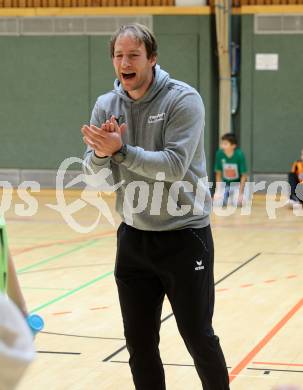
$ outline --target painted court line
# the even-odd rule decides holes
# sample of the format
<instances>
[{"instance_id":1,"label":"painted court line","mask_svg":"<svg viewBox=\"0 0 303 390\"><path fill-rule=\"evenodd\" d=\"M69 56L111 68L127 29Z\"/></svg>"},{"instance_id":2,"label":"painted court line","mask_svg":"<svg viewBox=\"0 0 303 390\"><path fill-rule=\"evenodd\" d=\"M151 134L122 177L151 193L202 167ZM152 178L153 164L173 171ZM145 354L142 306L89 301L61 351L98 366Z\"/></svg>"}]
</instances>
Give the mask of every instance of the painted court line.
<instances>
[{"instance_id":1,"label":"painted court line","mask_svg":"<svg viewBox=\"0 0 303 390\"><path fill-rule=\"evenodd\" d=\"M275 279L265 280L254 283L255 284L251 283L244 284L237 286L233 287L216 289L215 291L216 293L225 291L229 291L233 290L237 288L247 288L260 286L265 283L265 284L269 284L283 281L287 279L288 280L296 278L298 278L298 275L289 275L287 276Z\"/></svg>"},{"instance_id":2,"label":"painted court line","mask_svg":"<svg viewBox=\"0 0 303 390\"><path fill-rule=\"evenodd\" d=\"M38 262L22 268L17 271L18 275L24 273L29 270L36 268L42 265L44 265L50 262L58 259L63 257L67 255L83 249L93 245L97 243L99 241L95 239L90 241L72 248L68 250L53 256L47 258Z\"/></svg>"},{"instance_id":3,"label":"painted court line","mask_svg":"<svg viewBox=\"0 0 303 390\"><path fill-rule=\"evenodd\" d=\"M215 285L217 285L223 281L228 278L239 270L247 265L255 259L261 255L261 253L257 253L257 254L253 256L239 266L223 277L216 282Z\"/></svg>"},{"instance_id":4,"label":"painted court line","mask_svg":"<svg viewBox=\"0 0 303 390\"><path fill-rule=\"evenodd\" d=\"M247 367L247 370L258 371L264 371L264 375L267 375L265 376L259 376L253 375L255 376L244 374L240 374L239 377L243 378L265 379L272 379L272 376L268 376L273 372L286 373L303 373L303 371L293 370L286 370L267 368L259 368ZM196 367L192 364L188 364L170 363L163 363L163 366L181 367L194 369ZM128 361L120 360L112 360L109 362L113 363L124 364L129 364L129 362ZM229 365L228 367L227 365L227 369L230 369Z\"/></svg>"},{"instance_id":5,"label":"painted court line","mask_svg":"<svg viewBox=\"0 0 303 390\"><path fill-rule=\"evenodd\" d=\"M295 363L289 363L273 362L266 362L254 361L253 364L260 365L266 365L277 366L281 366L298 367L303 367L303 364Z\"/></svg>"},{"instance_id":6,"label":"painted court line","mask_svg":"<svg viewBox=\"0 0 303 390\"><path fill-rule=\"evenodd\" d=\"M47 302L36 307L31 310L31 313L40 311L41 310L68 297L82 290L111 275L115 272L114 271L110 271L95 278L66 293L59 296Z\"/></svg>"},{"instance_id":7,"label":"painted court line","mask_svg":"<svg viewBox=\"0 0 303 390\"><path fill-rule=\"evenodd\" d=\"M102 306L98 307L88 308L86 309L92 311L108 309L110 307L108 306ZM60 315L64 315L71 314L74 312L72 311L66 311L62 312L56 312L50 314L57 316Z\"/></svg>"},{"instance_id":8,"label":"painted court line","mask_svg":"<svg viewBox=\"0 0 303 390\"><path fill-rule=\"evenodd\" d=\"M264 375L265 374L269 375L271 372L288 373L301 373L302 375L303 371L301 370L296 370L286 369L268 368L269 367L265 368L248 367L245 369L255 371L264 371Z\"/></svg>"},{"instance_id":9,"label":"painted court line","mask_svg":"<svg viewBox=\"0 0 303 390\"><path fill-rule=\"evenodd\" d=\"M188 364L168 363L163 363L163 366L182 367L186 368L190 368L194 369L196 367L192 364ZM268 379L270 380L273 378L266 376L258 376L254 375L240 374L239 377L244 378L249 378L260 379L263 381L264 379ZM130 364L129 363L128 361L118 360L111 360L110 363L126 364ZM247 369L261 371L265 371L266 369L249 368ZM274 371L282 371L280 370L271 370ZM228 369L231 367L227 366L227 370ZM296 371L290 371L293 372L298 372Z\"/></svg>"},{"instance_id":10,"label":"painted court line","mask_svg":"<svg viewBox=\"0 0 303 390\"><path fill-rule=\"evenodd\" d=\"M61 312L51 313L56 316L62 315L69 314L73 313L70 311L64 311L66 312Z\"/></svg>"},{"instance_id":11,"label":"painted court line","mask_svg":"<svg viewBox=\"0 0 303 390\"><path fill-rule=\"evenodd\" d=\"M303 305L303 298L302 298L268 333L238 364L234 367L229 375L230 381L231 382L237 377L254 358L283 327L301 308Z\"/></svg>"},{"instance_id":12,"label":"painted court line","mask_svg":"<svg viewBox=\"0 0 303 390\"><path fill-rule=\"evenodd\" d=\"M163 366L168 366L185 367L190 367L195 368L195 365L193 364L177 363L163 363ZM112 360L110 361L114 363L129 364L129 361L119 360ZM227 366L227 370L228 369L231 367Z\"/></svg>"},{"instance_id":13,"label":"painted court line","mask_svg":"<svg viewBox=\"0 0 303 390\"><path fill-rule=\"evenodd\" d=\"M99 239L104 237L113 236L117 232L114 230L110 230L112 231L108 231L101 233L87 235L84 237L77 237L72 239L55 241L23 248L20 249L15 251L12 251L13 256L15 256L37 249L45 248L57 245L71 244L74 243L85 242L94 238Z\"/></svg>"},{"instance_id":14,"label":"painted court line","mask_svg":"<svg viewBox=\"0 0 303 390\"><path fill-rule=\"evenodd\" d=\"M261 255L261 252L256 254L230 272L214 283L214 286L216 286L247 265L257 258ZM104 357L103 362L107 362L117 355L125 349L126 349L126 345L124 345L105 358ZM161 320L161 324L162 324L169 319L175 314L171 313L162 318Z\"/></svg>"},{"instance_id":15,"label":"painted court line","mask_svg":"<svg viewBox=\"0 0 303 390\"><path fill-rule=\"evenodd\" d=\"M50 268L44 268L46 269L39 268L36 270L24 272L27 274L28 273L41 273L45 272L48 273L52 271L77 269L84 268L87 270L90 267L95 267L93 268L99 267L112 266L113 264L113 262L108 263L107 262L103 263L85 264L69 265L65 265L53 266ZM70 288L66 290L71 290L71 288Z\"/></svg>"},{"instance_id":16,"label":"painted court line","mask_svg":"<svg viewBox=\"0 0 303 390\"><path fill-rule=\"evenodd\" d=\"M40 333L51 335L60 336L71 337L80 338L93 339L112 340L126 340L123 338L119 337L102 337L98 336L80 335L64 333L51 332L47 331L43 331Z\"/></svg>"},{"instance_id":17,"label":"painted court line","mask_svg":"<svg viewBox=\"0 0 303 390\"><path fill-rule=\"evenodd\" d=\"M215 286L219 284L223 281L225 280L248 264L261 255L261 253L257 253L257 254L253 256L230 272L220 279L214 284ZM106 362L110 360L121 352L125 349L126 349L126 345L124 345L124 346L118 349L114 352L108 356L104 359L103 358L103 362ZM168 315L161 319L161 324L162 324L173 316L173 313L168 314Z\"/></svg>"}]
</instances>

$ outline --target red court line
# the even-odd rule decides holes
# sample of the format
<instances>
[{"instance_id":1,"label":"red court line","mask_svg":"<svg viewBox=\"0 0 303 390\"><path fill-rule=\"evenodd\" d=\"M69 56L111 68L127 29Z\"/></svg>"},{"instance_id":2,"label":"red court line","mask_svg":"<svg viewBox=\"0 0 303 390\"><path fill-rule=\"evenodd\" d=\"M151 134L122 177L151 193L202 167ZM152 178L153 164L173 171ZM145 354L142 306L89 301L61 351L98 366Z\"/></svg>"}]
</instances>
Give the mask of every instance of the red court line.
<instances>
[{"instance_id":1,"label":"red court line","mask_svg":"<svg viewBox=\"0 0 303 390\"><path fill-rule=\"evenodd\" d=\"M74 312L72 311L66 311L62 312L55 312L50 314L57 316L58 315L62 315L71 314ZM106 309L110 307L108 306L100 306L102 307L96 307L90 308L88 309L92 311Z\"/></svg>"},{"instance_id":2,"label":"red court line","mask_svg":"<svg viewBox=\"0 0 303 390\"><path fill-rule=\"evenodd\" d=\"M262 365L280 366L299 367L303 367L303 364L295 363L287 363L271 362L261 362L257 361L259 362L253 362L253 364Z\"/></svg>"},{"instance_id":3,"label":"red court line","mask_svg":"<svg viewBox=\"0 0 303 390\"><path fill-rule=\"evenodd\" d=\"M63 315L73 313L70 311L67 311L63 312L51 313L54 315Z\"/></svg>"},{"instance_id":4,"label":"red court line","mask_svg":"<svg viewBox=\"0 0 303 390\"><path fill-rule=\"evenodd\" d=\"M232 382L240 373L251 361L268 343L279 331L294 315L303 305L303 298L302 298L267 334L244 358L233 368L229 375L230 382Z\"/></svg>"},{"instance_id":5,"label":"red court line","mask_svg":"<svg viewBox=\"0 0 303 390\"><path fill-rule=\"evenodd\" d=\"M115 233L115 229L111 231L107 231L103 233L99 233L95 234L87 235L84 237L79 237L71 239L65 240L54 241L42 244L40 244L29 247L22 248L18 250L12 251L12 255L14 256L31 251L35 249L42 248L63 244L75 243L80 242L84 242L90 240L91 238L95 238L109 236L113 235Z\"/></svg>"},{"instance_id":6,"label":"red court line","mask_svg":"<svg viewBox=\"0 0 303 390\"><path fill-rule=\"evenodd\" d=\"M285 279L290 279L298 277L298 275L289 275L289 276L279 279L272 279L259 282L254 284L250 283L245 284L235 287L230 288L226 288L216 289L215 292L230 291L231 289L238 288L246 288L256 286L261 284L262 283L267 283L267 284L275 282L284 280Z\"/></svg>"}]
</instances>

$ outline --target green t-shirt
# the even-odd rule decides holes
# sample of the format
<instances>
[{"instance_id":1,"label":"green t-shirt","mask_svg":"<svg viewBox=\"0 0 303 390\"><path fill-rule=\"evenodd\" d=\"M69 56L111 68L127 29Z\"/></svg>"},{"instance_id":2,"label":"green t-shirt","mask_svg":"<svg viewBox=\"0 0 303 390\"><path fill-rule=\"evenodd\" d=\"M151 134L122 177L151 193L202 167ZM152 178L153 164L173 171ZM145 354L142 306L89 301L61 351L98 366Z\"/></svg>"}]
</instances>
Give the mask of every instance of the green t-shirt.
<instances>
[{"instance_id":1,"label":"green t-shirt","mask_svg":"<svg viewBox=\"0 0 303 390\"><path fill-rule=\"evenodd\" d=\"M8 253L7 242L6 227L4 217L3 219L0 215L0 292L4 293L6 291L7 277L7 271Z\"/></svg>"},{"instance_id":2,"label":"green t-shirt","mask_svg":"<svg viewBox=\"0 0 303 390\"><path fill-rule=\"evenodd\" d=\"M244 154L240 148L236 148L233 155L231 157L227 157L223 150L219 149L216 153L215 164L215 172L222 172L222 181L229 183L234 182L239 182L242 175L247 172L246 163Z\"/></svg>"}]
</instances>

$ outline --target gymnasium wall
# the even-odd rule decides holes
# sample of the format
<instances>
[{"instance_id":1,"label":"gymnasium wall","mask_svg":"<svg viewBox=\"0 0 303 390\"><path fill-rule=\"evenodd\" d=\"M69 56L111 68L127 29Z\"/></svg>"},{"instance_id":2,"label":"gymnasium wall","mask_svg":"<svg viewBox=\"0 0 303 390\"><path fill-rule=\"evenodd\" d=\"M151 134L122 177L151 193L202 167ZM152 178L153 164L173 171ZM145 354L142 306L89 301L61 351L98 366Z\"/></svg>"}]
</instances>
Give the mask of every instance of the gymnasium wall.
<instances>
[{"instance_id":1,"label":"gymnasium wall","mask_svg":"<svg viewBox=\"0 0 303 390\"><path fill-rule=\"evenodd\" d=\"M108 55L108 36L84 36L42 36L0 37L0 87L0 128L1 138L0 171L9 168L25 170L36 169L56 170L64 158L71 156L82 156L84 149L81 138L80 125L89 121L90 113L97 96L111 89L114 77L111 61ZM241 32L240 107L235 123L242 147L247 155L249 169L252 174L287 173L293 160L297 158L303 141L302 79L303 45L303 34L254 34L254 15L241 15ZM163 68L169 71L172 77L188 82L201 92L206 106L206 151L209 175L212 177L214 151L217 144L217 89L215 44L213 20L209 15L190 16L178 15L170 16L153 16L153 27L159 41L159 62ZM279 55L279 69L275 71L255 71L255 57L256 53L275 53Z\"/></svg>"},{"instance_id":2,"label":"gymnasium wall","mask_svg":"<svg viewBox=\"0 0 303 390\"><path fill-rule=\"evenodd\" d=\"M285 173L289 171L293 161L300 157L300 150L303 145L303 100L302 96L303 84L302 70L303 58L303 35L298 33L268 34L254 34L254 15L242 15L242 35L241 44L242 48L241 63L241 93L240 124L241 144L247 155L251 170L254 174L263 173ZM256 53L266 53L279 54L279 67L277 71L255 70L255 57Z\"/></svg>"},{"instance_id":3,"label":"gymnasium wall","mask_svg":"<svg viewBox=\"0 0 303 390\"><path fill-rule=\"evenodd\" d=\"M114 76L108 52L108 36L21 36L21 37L0 37L0 82L1 86L0 103L1 150L0 159L0 168L37 169L56 169L64 158L71 156L82 156L84 149L80 132L80 126L89 121L90 113L98 95L112 89ZM206 149L209 164L212 153L211 147L216 130L216 105L215 74L211 50L211 18L207 16L155 16L153 20L154 31L159 39L159 63L164 69L168 70L172 77L186 81L200 91L204 99L206 107Z\"/></svg>"}]
</instances>

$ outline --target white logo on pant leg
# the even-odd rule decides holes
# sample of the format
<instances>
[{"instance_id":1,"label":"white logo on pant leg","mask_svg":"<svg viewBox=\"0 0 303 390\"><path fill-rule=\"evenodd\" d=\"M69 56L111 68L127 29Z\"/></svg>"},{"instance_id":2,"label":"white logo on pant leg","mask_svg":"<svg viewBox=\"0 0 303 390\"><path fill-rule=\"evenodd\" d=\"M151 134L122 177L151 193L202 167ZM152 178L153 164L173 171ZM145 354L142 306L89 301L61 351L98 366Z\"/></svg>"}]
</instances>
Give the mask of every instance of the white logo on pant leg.
<instances>
[{"instance_id":1,"label":"white logo on pant leg","mask_svg":"<svg viewBox=\"0 0 303 390\"><path fill-rule=\"evenodd\" d=\"M200 260L196 260L197 267L196 265L195 269L197 271L204 270L205 267L202 265L202 259L198 259Z\"/></svg>"}]
</instances>

